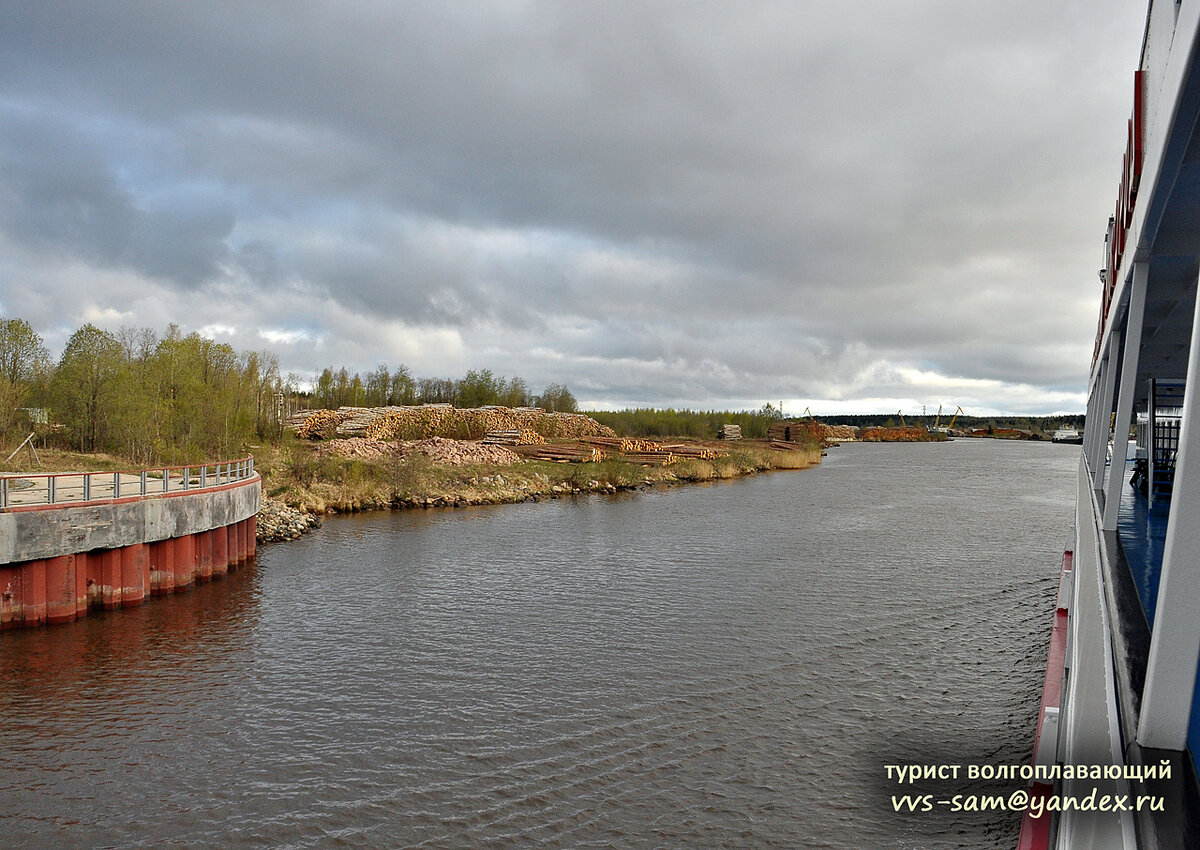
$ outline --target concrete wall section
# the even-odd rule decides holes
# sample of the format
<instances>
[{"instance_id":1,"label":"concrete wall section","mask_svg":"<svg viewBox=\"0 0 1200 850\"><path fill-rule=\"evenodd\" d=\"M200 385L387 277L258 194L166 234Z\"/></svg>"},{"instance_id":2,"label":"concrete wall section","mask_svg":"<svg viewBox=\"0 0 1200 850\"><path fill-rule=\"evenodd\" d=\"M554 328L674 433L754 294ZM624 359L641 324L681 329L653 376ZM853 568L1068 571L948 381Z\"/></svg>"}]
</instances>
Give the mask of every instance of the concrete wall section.
<instances>
[{"instance_id":1,"label":"concrete wall section","mask_svg":"<svg viewBox=\"0 0 1200 850\"><path fill-rule=\"evenodd\" d=\"M0 564L17 563L103 549L114 549L141 543L152 543L231 526L257 514L261 496L261 479L256 475L249 480L196 492L174 493L74 505L13 507L0 515Z\"/></svg>"},{"instance_id":2,"label":"concrete wall section","mask_svg":"<svg viewBox=\"0 0 1200 850\"><path fill-rule=\"evenodd\" d=\"M196 584L221 576L254 558L256 518L251 516L233 524L162 541L132 544L121 547L0 565L0 629L37 626L49 623L69 622L85 615L89 609L112 610L140 605L149 596L186 591Z\"/></svg>"},{"instance_id":3,"label":"concrete wall section","mask_svg":"<svg viewBox=\"0 0 1200 850\"><path fill-rule=\"evenodd\" d=\"M89 608L112 609L141 605L147 596L179 592L223 574L255 557L256 516L262 487L257 475L249 480L202 491L158 495L84 504L11 508L0 516L0 629L36 626L47 623L68 622L86 614Z\"/></svg>"}]
</instances>

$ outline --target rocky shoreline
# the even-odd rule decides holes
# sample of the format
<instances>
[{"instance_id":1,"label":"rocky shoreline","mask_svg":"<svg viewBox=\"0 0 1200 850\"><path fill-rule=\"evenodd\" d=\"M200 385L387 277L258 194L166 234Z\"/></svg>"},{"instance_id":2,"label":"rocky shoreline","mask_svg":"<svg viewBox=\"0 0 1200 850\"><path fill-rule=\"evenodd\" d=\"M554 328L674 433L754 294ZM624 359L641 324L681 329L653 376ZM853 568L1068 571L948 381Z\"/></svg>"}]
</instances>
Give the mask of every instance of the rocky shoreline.
<instances>
[{"instance_id":1,"label":"rocky shoreline","mask_svg":"<svg viewBox=\"0 0 1200 850\"><path fill-rule=\"evenodd\" d=\"M258 543L265 543L296 539L311 530L321 525L321 517L289 506L264 496L261 501L256 520L256 539Z\"/></svg>"},{"instance_id":2,"label":"rocky shoreline","mask_svg":"<svg viewBox=\"0 0 1200 850\"><path fill-rule=\"evenodd\" d=\"M744 442L735 445L690 443L667 447L694 450L692 457L661 452L648 463L621 457L570 463L523 457L506 447L440 438L411 441L382 441L366 438L346 438L311 444L297 443L269 458L259 458L265 492L258 518L258 541L263 543L295 539L320 525L322 515L373 510L452 508L532 502L590 494L607 494L740 477L774 469L800 469L820 461L820 448ZM700 448L710 456L698 456Z\"/></svg>"},{"instance_id":3,"label":"rocky shoreline","mask_svg":"<svg viewBox=\"0 0 1200 850\"><path fill-rule=\"evenodd\" d=\"M647 480L633 486L620 486L590 480L584 488L544 481L544 488L513 487L500 475L482 477L478 484L497 487L497 492L490 495L475 495L451 494L425 498L413 497L399 500L382 508L400 509L463 508L473 506L510 504L594 493L606 494L650 488L657 483ZM263 496L257 518L256 540L259 544L294 540L322 525L323 517ZM682 483L678 481L659 481L658 486ZM339 513L330 508L328 513Z\"/></svg>"}]
</instances>

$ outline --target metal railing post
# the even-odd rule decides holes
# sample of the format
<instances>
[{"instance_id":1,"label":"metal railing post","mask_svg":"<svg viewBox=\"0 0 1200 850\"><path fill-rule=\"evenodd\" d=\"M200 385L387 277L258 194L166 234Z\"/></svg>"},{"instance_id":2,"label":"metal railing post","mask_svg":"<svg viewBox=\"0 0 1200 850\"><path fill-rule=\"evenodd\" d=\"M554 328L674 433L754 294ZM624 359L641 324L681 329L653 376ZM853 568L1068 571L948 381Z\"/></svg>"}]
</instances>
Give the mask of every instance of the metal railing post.
<instances>
[{"instance_id":1,"label":"metal railing post","mask_svg":"<svg viewBox=\"0 0 1200 850\"><path fill-rule=\"evenodd\" d=\"M120 497L120 472L113 472L113 498L116 499Z\"/></svg>"},{"instance_id":2,"label":"metal railing post","mask_svg":"<svg viewBox=\"0 0 1200 850\"><path fill-rule=\"evenodd\" d=\"M200 476L200 487L203 488L207 486L207 464L201 467Z\"/></svg>"},{"instance_id":3,"label":"metal railing post","mask_svg":"<svg viewBox=\"0 0 1200 850\"><path fill-rule=\"evenodd\" d=\"M3 478L0 478L0 508L8 508L8 494L9 490L7 477Z\"/></svg>"},{"instance_id":4,"label":"metal railing post","mask_svg":"<svg viewBox=\"0 0 1200 850\"><path fill-rule=\"evenodd\" d=\"M148 480L147 470L143 469L140 474L140 495L143 496L147 495L147 478Z\"/></svg>"},{"instance_id":5,"label":"metal railing post","mask_svg":"<svg viewBox=\"0 0 1200 850\"><path fill-rule=\"evenodd\" d=\"M182 489L186 491L189 489L190 481L190 467L184 467L182 475Z\"/></svg>"},{"instance_id":6,"label":"metal railing post","mask_svg":"<svg viewBox=\"0 0 1200 850\"><path fill-rule=\"evenodd\" d=\"M83 477L82 491L83 497L83 501L91 501L91 473L85 473Z\"/></svg>"},{"instance_id":7,"label":"metal railing post","mask_svg":"<svg viewBox=\"0 0 1200 850\"><path fill-rule=\"evenodd\" d=\"M56 494L55 490L56 478L52 475L47 475L47 504L54 504L56 499Z\"/></svg>"},{"instance_id":8,"label":"metal railing post","mask_svg":"<svg viewBox=\"0 0 1200 850\"><path fill-rule=\"evenodd\" d=\"M169 468L164 468L163 471L162 492L166 493L169 492Z\"/></svg>"}]
</instances>

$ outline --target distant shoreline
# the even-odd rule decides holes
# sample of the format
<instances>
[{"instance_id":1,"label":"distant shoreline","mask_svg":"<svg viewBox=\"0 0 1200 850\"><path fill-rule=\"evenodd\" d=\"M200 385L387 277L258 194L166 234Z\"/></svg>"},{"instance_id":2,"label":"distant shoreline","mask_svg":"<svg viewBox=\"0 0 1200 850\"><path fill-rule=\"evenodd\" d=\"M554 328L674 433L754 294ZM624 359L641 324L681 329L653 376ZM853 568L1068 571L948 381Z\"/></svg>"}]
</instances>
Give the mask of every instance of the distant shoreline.
<instances>
[{"instance_id":1,"label":"distant shoreline","mask_svg":"<svg viewBox=\"0 0 1200 850\"><path fill-rule=\"evenodd\" d=\"M522 457L508 451L501 462L473 462L473 453L496 448L473 441L436 441L436 451L458 453L442 462L398 442L334 440L314 443L297 442L278 450L268 446L265 454L256 458L256 467L263 476L264 503L270 512L286 519L268 522L260 542L292 539L316 526L301 517L378 510L455 508L528 502L590 494L606 494L737 478L780 469L805 469L819 462L823 451L819 447L797 444L791 450L774 447L767 441L674 441L673 445L719 453L713 458L681 457L653 464L606 457L601 460L569 463Z\"/></svg>"}]
</instances>

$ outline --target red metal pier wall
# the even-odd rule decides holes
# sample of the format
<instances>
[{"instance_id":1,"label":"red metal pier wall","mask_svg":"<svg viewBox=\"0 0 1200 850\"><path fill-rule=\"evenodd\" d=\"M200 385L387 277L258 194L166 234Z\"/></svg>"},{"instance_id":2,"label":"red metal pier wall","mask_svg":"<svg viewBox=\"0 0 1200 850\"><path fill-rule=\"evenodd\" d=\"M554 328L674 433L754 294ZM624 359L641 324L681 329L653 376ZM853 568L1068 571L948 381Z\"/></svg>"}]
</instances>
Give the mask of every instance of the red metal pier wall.
<instances>
[{"instance_id":1,"label":"red metal pier wall","mask_svg":"<svg viewBox=\"0 0 1200 850\"><path fill-rule=\"evenodd\" d=\"M231 525L158 541L0 565L0 629L69 622L85 615L89 609L112 609L138 606L149 596L186 591L196 583L208 581L250 561L255 555L256 518L252 516Z\"/></svg>"}]
</instances>

